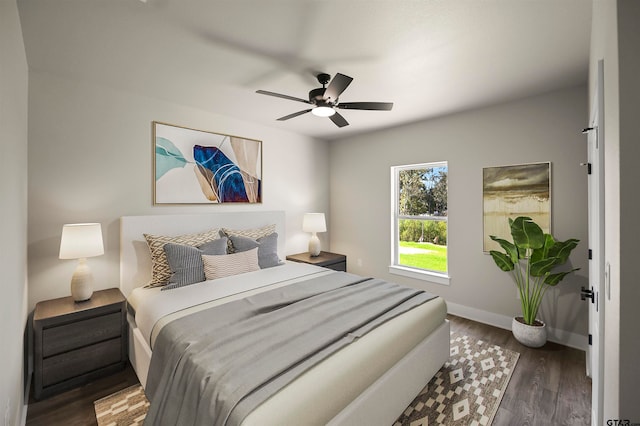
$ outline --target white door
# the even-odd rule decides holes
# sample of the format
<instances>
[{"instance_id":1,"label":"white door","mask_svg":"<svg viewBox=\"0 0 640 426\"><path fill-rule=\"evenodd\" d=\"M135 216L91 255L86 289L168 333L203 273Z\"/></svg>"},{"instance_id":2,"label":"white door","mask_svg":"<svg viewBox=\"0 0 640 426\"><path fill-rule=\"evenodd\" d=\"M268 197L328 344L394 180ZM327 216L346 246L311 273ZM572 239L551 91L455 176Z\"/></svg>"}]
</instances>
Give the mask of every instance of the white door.
<instances>
[{"instance_id":1,"label":"white door","mask_svg":"<svg viewBox=\"0 0 640 426\"><path fill-rule=\"evenodd\" d=\"M604 130L603 117L604 113L603 82L603 61L598 62L598 86L594 99L590 122L590 127L585 131L588 135L588 163L589 243L590 256L589 265L589 288L582 293L591 297L586 299L589 303L589 324L590 342L587 353L587 373L592 379L592 425L603 425L602 412L603 406L604 338L604 311L605 283L604 252Z\"/></svg>"}]
</instances>

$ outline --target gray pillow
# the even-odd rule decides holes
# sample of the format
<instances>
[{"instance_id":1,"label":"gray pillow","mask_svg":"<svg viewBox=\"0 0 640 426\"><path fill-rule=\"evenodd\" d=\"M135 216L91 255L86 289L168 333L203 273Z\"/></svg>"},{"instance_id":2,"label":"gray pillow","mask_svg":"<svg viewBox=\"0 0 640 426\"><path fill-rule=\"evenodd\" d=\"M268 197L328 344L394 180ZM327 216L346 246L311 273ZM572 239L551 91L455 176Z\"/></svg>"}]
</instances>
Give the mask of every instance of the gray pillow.
<instances>
[{"instance_id":1,"label":"gray pillow","mask_svg":"<svg viewBox=\"0 0 640 426\"><path fill-rule=\"evenodd\" d=\"M258 261L261 269L272 267L279 265L280 263L277 252L277 240L278 234L274 232L274 233L255 239L243 236L235 235L230 235L229 237L236 252L243 252L258 247Z\"/></svg>"},{"instance_id":2,"label":"gray pillow","mask_svg":"<svg viewBox=\"0 0 640 426\"><path fill-rule=\"evenodd\" d=\"M225 255L227 252L227 238L219 238L196 247L171 243L165 244L164 249L172 274L167 285L161 289L164 290L180 287L199 282L205 281L204 266L202 259L202 255Z\"/></svg>"}]
</instances>

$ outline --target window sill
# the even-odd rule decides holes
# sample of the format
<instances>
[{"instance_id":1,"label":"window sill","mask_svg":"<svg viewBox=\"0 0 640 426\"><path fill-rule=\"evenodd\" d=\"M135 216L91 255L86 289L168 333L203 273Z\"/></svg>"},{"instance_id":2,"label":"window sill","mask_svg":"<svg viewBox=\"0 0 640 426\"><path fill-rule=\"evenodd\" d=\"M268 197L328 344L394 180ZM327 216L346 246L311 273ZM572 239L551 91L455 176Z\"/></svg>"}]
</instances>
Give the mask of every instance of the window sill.
<instances>
[{"instance_id":1,"label":"window sill","mask_svg":"<svg viewBox=\"0 0 640 426\"><path fill-rule=\"evenodd\" d=\"M450 285L450 277L446 274L406 267L395 265L391 265L389 268L389 273L426 281L442 285Z\"/></svg>"}]
</instances>

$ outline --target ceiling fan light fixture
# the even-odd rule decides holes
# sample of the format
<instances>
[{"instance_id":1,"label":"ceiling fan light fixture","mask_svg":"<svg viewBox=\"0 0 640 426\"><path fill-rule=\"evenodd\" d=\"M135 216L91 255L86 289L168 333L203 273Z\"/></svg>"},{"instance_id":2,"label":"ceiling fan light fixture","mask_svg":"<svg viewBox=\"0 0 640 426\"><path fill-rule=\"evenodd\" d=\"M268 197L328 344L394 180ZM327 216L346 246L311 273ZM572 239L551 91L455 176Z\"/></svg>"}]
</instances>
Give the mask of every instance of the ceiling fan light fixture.
<instances>
[{"instance_id":1,"label":"ceiling fan light fixture","mask_svg":"<svg viewBox=\"0 0 640 426\"><path fill-rule=\"evenodd\" d=\"M327 106L317 106L311 110L311 113L319 117L329 117L335 114L336 111L331 107Z\"/></svg>"},{"instance_id":2,"label":"ceiling fan light fixture","mask_svg":"<svg viewBox=\"0 0 640 426\"><path fill-rule=\"evenodd\" d=\"M311 105L310 108L281 117L276 120L281 121L285 121L311 112L314 116L327 117L339 128L349 125L347 121L341 114L337 112L337 109L390 111L394 104L390 102L338 102L339 97L350 84L354 78L338 73L331 79L329 74L323 73L319 73L317 78L322 87L312 89L309 93L308 100L274 92L259 90L256 91L257 93L295 101Z\"/></svg>"}]
</instances>

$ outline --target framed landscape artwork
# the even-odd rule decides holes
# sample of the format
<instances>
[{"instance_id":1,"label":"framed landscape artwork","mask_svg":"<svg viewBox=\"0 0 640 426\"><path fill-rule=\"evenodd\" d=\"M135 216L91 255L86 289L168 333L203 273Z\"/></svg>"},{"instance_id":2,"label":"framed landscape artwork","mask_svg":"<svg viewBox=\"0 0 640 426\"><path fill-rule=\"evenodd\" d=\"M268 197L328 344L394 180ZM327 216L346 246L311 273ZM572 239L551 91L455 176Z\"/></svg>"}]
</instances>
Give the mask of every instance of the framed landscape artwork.
<instances>
[{"instance_id":1,"label":"framed landscape artwork","mask_svg":"<svg viewBox=\"0 0 640 426\"><path fill-rule=\"evenodd\" d=\"M551 162L483 168L483 251L488 252L501 247L488 236L493 235L512 241L509 225L508 218L514 219L519 216L527 216L531 218L547 233L551 233Z\"/></svg>"},{"instance_id":2,"label":"framed landscape artwork","mask_svg":"<svg viewBox=\"0 0 640 426\"><path fill-rule=\"evenodd\" d=\"M262 203L262 141L192 129L153 121L154 167L154 204L208 204L231 203Z\"/></svg>"}]
</instances>

